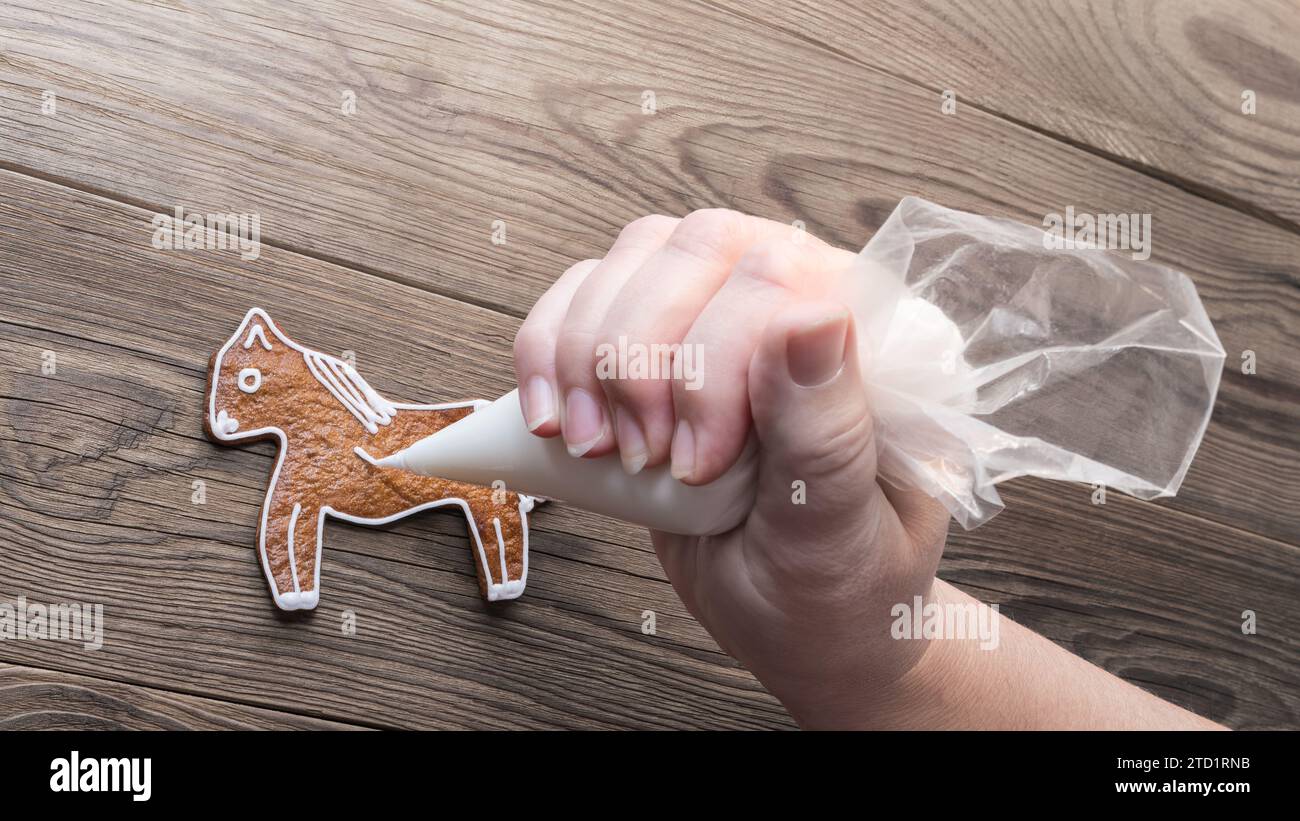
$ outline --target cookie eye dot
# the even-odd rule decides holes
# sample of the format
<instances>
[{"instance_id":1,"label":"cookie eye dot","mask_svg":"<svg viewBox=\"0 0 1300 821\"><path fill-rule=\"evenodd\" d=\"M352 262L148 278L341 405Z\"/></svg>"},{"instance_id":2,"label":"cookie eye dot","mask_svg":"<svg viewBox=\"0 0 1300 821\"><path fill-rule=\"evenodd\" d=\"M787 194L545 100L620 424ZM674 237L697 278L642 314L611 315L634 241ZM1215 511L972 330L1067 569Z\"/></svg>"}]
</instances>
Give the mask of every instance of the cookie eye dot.
<instances>
[{"instance_id":1,"label":"cookie eye dot","mask_svg":"<svg viewBox=\"0 0 1300 821\"><path fill-rule=\"evenodd\" d=\"M251 394L257 391L261 384L262 378L260 370L256 368L246 368L241 370L238 376L238 385L241 391Z\"/></svg>"}]
</instances>

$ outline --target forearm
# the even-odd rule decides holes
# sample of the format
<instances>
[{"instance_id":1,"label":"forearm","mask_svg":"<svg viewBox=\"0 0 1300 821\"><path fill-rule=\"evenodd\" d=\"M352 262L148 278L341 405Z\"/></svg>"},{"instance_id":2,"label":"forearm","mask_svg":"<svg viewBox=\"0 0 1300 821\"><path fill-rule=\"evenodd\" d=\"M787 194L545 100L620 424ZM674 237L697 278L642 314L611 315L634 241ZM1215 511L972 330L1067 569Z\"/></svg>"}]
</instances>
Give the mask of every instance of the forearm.
<instances>
[{"instance_id":1,"label":"forearm","mask_svg":"<svg viewBox=\"0 0 1300 821\"><path fill-rule=\"evenodd\" d=\"M1041 636L999 615L999 641L994 649L983 649L979 640L932 639L917 664L891 686L850 695L827 711L813 705L787 704L803 726L836 729L1223 729L1218 725L1145 692L1074 655ZM969 605L976 600L941 580L936 580L931 596L938 605Z\"/></svg>"}]
</instances>

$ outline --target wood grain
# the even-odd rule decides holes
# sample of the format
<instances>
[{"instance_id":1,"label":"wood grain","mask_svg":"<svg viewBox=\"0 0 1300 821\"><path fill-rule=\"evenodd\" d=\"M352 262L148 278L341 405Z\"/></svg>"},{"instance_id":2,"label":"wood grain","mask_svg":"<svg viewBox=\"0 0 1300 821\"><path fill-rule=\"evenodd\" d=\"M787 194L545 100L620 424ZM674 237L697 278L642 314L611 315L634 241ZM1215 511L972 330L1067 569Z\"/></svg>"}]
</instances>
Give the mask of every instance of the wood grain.
<instances>
[{"instance_id":1,"label":"wood grain","mask_svg":"<svg viewBox=\"0 0 1300 821\"><path fill-rule=\"evenodd\" d=\"M602 253L620 224L643 213L721 205L792 221L847 247L861 245L904 193L1034 223L1060 209L1152 212L1156 259L1192 274L1230 356L1215 418L1178 499L1151 506L1116 497L1094 507L1088 489L1022 481L1005 490L1010 510L981 531L954 534L940 573L1083 656L1182 705L1237 727L1300 726L1297 618L1300 517L1300 265L1297 100L1293 5L1069 3L1043 15L1023 4L617 4L395 4L383 13L339 1L266 10L254 2L189 7L10 3L0 13L0 167L0 223L0 509L4 510L0 595L105 603L109 642L95 653L58 643L4 642L0 659L83 674L28 671L19 705L71 704L52 724L255 726L333 719L384 727L789 727L787 716L682 610L639 531L558 505L537 515L528 594L503 610L478 603L460 521L432 514L381 532L332 523L327 527L321 611L294 618L273 611L250 547L271 451L219 451L198 435L203 363L254 299L308 345L359 352L361 371L394 399L442 400L494 395L510 388L509 337L534 299L570 261ZM269 246L255 264L224 254L158 252L149 247L149 214L177 206L258 213ZM1236 114L1242 86L1260 92L1257 116ZM1260 373L1246 377L1235 366L1244 348L1257 353ZM938 90L958 91L959 115L940 115ZM1259 634L1240 633L1244 610L1258 613ZM641 634L642 611L657 613L658 635ZM207 482L207 504L190 504L195 479ZM43 352L58 354L59 372L41 375ZM58 94L58 113L41 114L44 91ZM357 616L356 636L339 630L344 609ZM496 219L509 229L504 246L489 240ZM356 93L356 113L340 111L344 90ZM655 113L642 113L643 92L655 92Z\"/></svg>"},{"instance_id":2,"label":"wood grain","mask_svg":"<svg viewBox=\"0 0 1300 821\"><path fill-rule=\"evenodd\" d=\"M394 400L448 400L503 392L510 380L508 341L518 320L380 278L269 247L255 264L228 252L163 252L150 247L149 212L16 174L0 173L0 355L0 502L8 520L0 598L103 602L109 638L95 653L54 641L0 644L3 660L369 726L423 727L788 727L788 717L751 677L723 655L682 610L638 531L555 504L535 513L529 591L502 609L479 601L459 519L432 514L380 531L332 523L326 529L320 610L303 617L278 613L268 599L251 545L271 450L215 448L199 429L206 359L254 300L301 342L326 351L356 350L363 374ZM942 574L1094 662L1212 718L1240 727L1295 726L1299 712L1296 547L1160 507L1120 499L1094 508L1085 489L1023 483L1008 491L1011 510L975 534L954 534ZM1261 634L1241 636L1240 611L1260 612ZM189 503L195 478L207 482L206 505ZM641 634L644 610L658 613L657 636ZM56 374L40 374L43 351L58 354ZM356 614L357 634L340 631L343 610Z\"/></svg>"},{"instance_id":3,"label":"wood grain","mask_svg":"<svg viewBox=\"0 0 1300 821\"><path fill-rule=\"evenodd\" d=\"M952 90L960 106L975 106L1165 181L1198 196L1228 205L1296 232L1300 230L1300 53L1300 5L1292 0L1245 3L1222 0L1193 3L1164 0L1116 3L1094 0L972 2L968 0L791 3L714 0L742 25L791 33L823 49L826 60L853 62L923 85L936 95ZM1255 94L1255 113L1243 113L1243 92Z\"/></svg>"},{"instance_id":4,"label":"wood grain","mask_svg":"<svg viewBox=\"0 0 1300 821\"><path fill-rule=\"evenodd\" d=\"M1024 479L1007 487L1008 511L977 531L950 535L941 574L985 601L1000 604L1003 614L1040 632L1092 662L1175 703L1239 729L1290 728L1300 723L1300 634L1290 623L1300 598L1300 549L1202 521L1159 504L1145 503L1112 493L1103 505L1093 505L1090 488ZM1255 635L1243 634L1246 611L1253 612L1261 625Z\"/></svg>"},{"instance_id":5,"label":"wood grain","mask_svg":"<svg viewBox=\"0 0 1300 821\"><path fill-rule=\"evenodd\" d=\"M228 701L196 697L179 693L126 685L112 681L0 663L0 730L195 730L318 729L335 730L358 729L349 725L237 704Z\"/></svg>"},{"instance_id":6,"label":"wood grain","mask_svg":"<svg viewBox=\"0 0 1300 821\"><path fill-rule=\"evenodd\" d=\"M382 16L340 0L266 14L252 1L204 8L9 6L0 43L0 164L163 212L180 203L192 209L257 212L268 243L519 317L568 263L603 252L621 224L640 214L724 205L786 221L802 219L812 231L844 246L862 245L903 194L919 194L949 205L1034 223L1070 204L1080 211L1152 213L1155 259L1193 276L1229 356L1223 389L1211 430L1174 508L1290 542L1300 529L1300 298L1300 235L1239 209L1234 199L1206 199L1189 189L970 105L944 117L933 89L807 37L799 19L765 9L756 23L727 8L694 4L620 5L614 13L588 3L395 5ZM41 92L52 86L60 92L60 114L40 114ZM1258 373L1239 373L1245 350L1256 354ZM343 90L357 94L356 114L341 113ZM507 243L491 244L492 222L506 223ZM642 92L655 92L655 114L642 114Z\"/></svg>"}]
</instances>

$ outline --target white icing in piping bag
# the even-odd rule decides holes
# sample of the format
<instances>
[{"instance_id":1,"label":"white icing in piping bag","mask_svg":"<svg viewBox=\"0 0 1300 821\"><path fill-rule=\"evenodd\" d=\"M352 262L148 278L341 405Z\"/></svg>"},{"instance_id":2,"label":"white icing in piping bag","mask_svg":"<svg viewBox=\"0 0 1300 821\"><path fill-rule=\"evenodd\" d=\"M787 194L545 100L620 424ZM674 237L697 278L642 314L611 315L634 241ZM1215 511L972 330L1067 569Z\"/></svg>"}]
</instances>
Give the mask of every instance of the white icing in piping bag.
<instances>
[{"instance_id":1,"label":"white icing in piping bag","mask_svg":"<svg viewBox=\"0 0 1300 821\"><path fill-rule=\"evenodd\" d=\"M587 510L664 531L692 535L711 535L729 530L744 520L752 507L756 490L757 448L752 439L734 466L712 483L691 487L670 476L669 466L647 467L634 476L624 472L617 452L598 458L574 458L568 453L562 437L543 438L530 433L523 415L516 389L402 451L378 460L379 465L491 487L498 480L511 491L562 500Z\"/></svg>"}]
</instances>

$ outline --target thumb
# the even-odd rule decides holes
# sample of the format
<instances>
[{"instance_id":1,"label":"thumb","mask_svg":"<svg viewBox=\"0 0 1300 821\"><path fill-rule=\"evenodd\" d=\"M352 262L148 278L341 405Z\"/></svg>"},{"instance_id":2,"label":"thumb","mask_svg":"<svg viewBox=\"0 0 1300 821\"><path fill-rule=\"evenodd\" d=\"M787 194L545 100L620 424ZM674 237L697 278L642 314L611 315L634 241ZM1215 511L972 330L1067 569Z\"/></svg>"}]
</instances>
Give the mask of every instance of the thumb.
<instances>
[{"instance_id":1,"label":"thumb","mask_svg":"<svg viewBox=\"0 0 1300 821\"><path fill-rule=\"evenodd\" d=\"M755 430L761 446L758 492L754 515L769 532L794 539L839 541L841 536L857 542L874 540L885 517L894 515L876 482L877 456L872 418L860 370L853 318L845 306L834 302L807 302L788 307L771 318L751 361L749 375L750 404Z\"/></svg>"}]
</instances>

